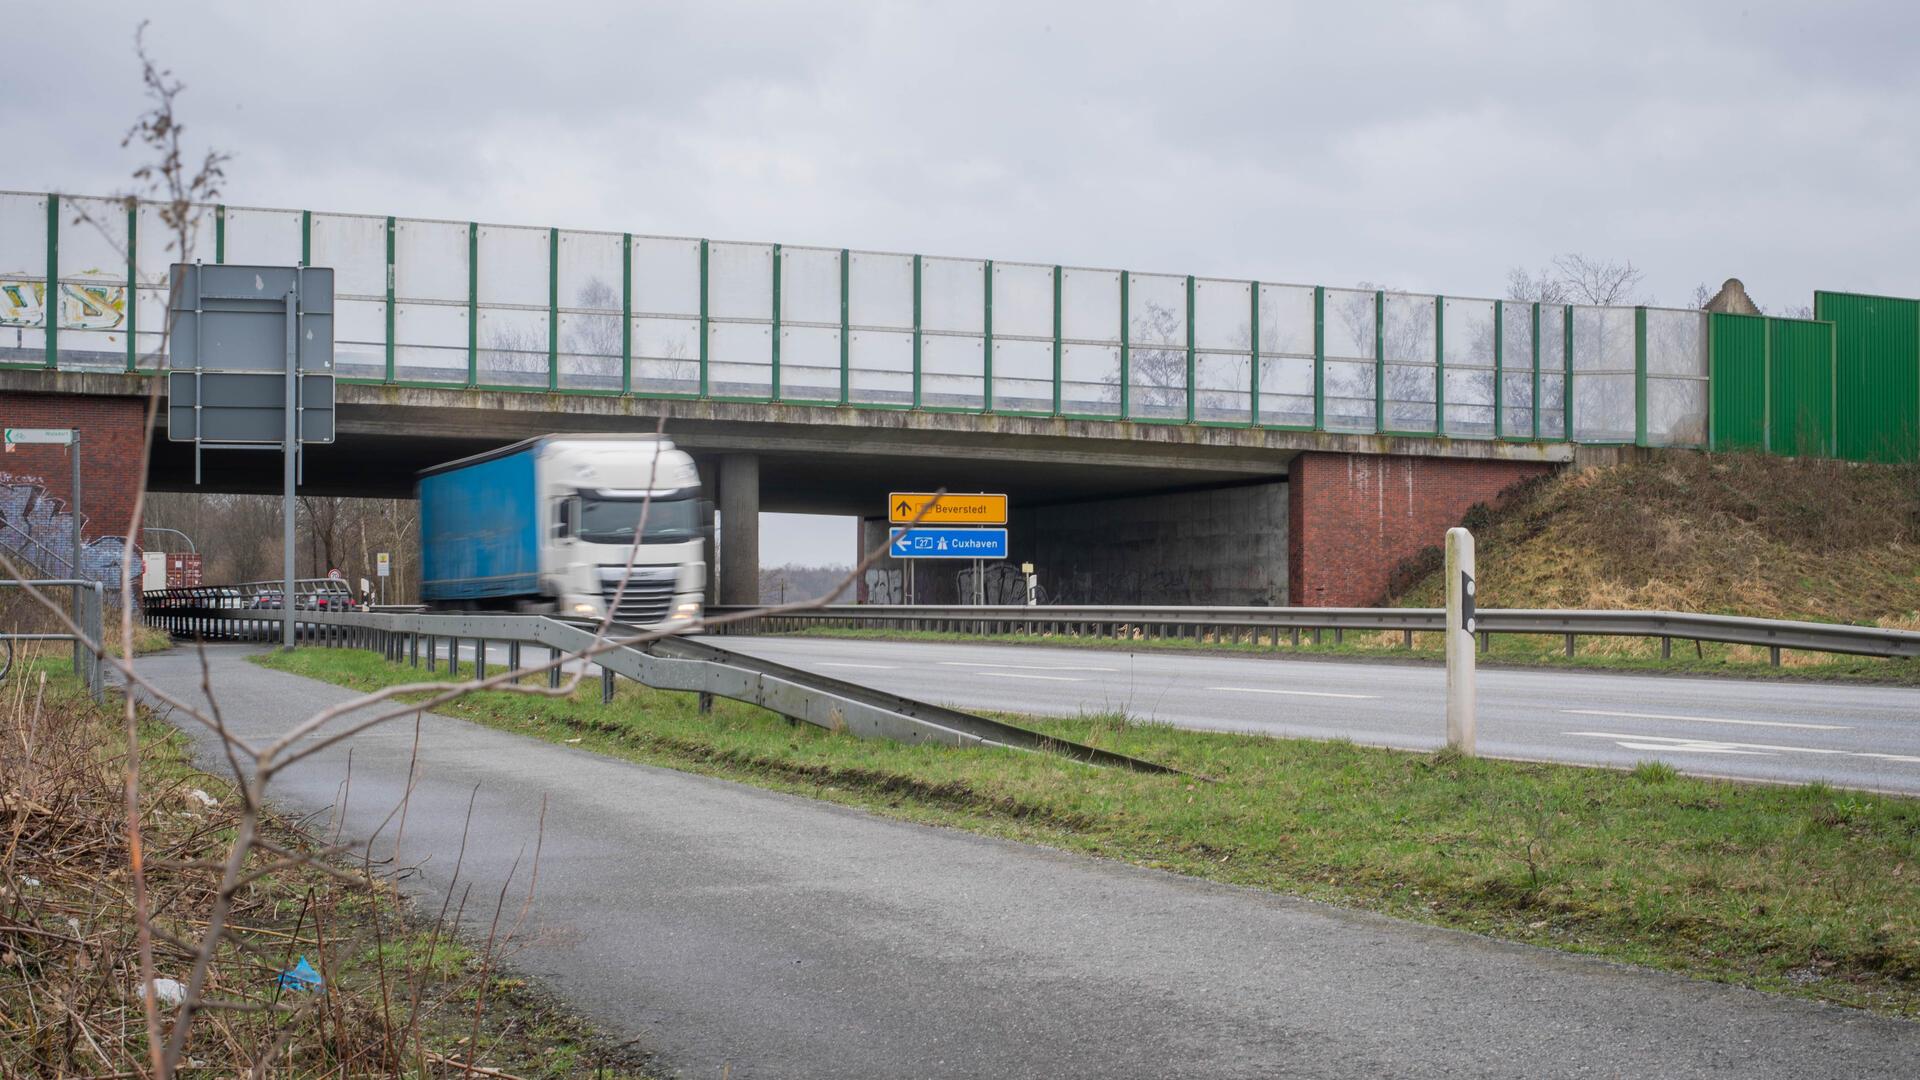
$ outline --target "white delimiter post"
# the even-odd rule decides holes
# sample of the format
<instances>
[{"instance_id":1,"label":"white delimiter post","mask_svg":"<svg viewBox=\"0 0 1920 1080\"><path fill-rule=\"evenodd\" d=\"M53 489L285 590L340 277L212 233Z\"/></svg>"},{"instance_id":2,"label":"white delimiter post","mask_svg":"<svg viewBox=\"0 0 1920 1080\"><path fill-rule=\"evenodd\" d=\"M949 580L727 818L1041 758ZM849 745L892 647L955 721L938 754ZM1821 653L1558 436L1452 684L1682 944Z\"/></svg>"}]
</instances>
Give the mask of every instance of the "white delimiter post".
<instances>
[{"instance_id":1,"label":"white delimiter post","mask_svg":"<svg viewBox=\"0 0 1920 1080\"><path fill-rule=\"evenodd\" d=\"M1475 554L1473 537L1467 529L1455 527L1448 530L1445 543L1446 601L1446 634L1445 638L1447 743L1450 748L1470 757L1475 753Z\"/></svg>"}]
</instances>

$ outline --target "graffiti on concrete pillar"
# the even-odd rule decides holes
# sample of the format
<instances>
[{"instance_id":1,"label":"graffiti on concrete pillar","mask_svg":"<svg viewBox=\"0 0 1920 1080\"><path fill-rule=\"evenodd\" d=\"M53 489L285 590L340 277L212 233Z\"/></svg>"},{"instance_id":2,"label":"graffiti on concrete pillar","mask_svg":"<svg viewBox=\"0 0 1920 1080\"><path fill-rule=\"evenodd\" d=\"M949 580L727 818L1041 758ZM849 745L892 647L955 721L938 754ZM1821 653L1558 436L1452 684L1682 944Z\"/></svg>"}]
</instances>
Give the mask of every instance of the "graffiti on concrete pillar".
<instances>
[{"instance_id":1,"label":"graffiti on concrete pillar","mask_svg":"<svg viewBox=\"0 0 1920 1080\"><path fill-rule=\"evenodd\" d=\"M872 604L901 604L905 602L903 572L897 568L873 567L866 571L864 577L865 602Z\"/></svg>"},{"instance_id":2,"label":"graffiti on concrete pillar","mask_svg":"<svg viewBox=\"0 0 1920 1080\"><path fill-rule=\"evenodd\" d=\"M72 544L75 518L64 501L48 493L44 478L0 472L0 547L12 559L44 577L81 577L117 587L127 552L125 537L109 536L82 541L78 574L72 566Z\"/></svg>"}]
</instances>

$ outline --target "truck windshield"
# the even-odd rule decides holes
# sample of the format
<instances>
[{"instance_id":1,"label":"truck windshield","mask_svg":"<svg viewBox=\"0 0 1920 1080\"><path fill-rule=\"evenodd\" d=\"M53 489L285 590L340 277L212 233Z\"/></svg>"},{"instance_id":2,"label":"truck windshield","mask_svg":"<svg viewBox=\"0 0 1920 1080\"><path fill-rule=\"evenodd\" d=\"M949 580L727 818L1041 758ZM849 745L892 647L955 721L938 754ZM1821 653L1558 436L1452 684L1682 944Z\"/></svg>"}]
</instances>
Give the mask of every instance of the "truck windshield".
<instances>
[{"instance_id":1,"label":"truck windshield","mask_svg":"<svg viewBox=\"0 0 1920 1080\"><path fill-rule=\"evenodd\" d=\"M579 539L589 543L633 543L635 530L646 510L642 543L685 541L700 536L699 499L689 496L648 501L641 498L608 499L584 493L580 497Z\"/></svg>"}]
</instances>

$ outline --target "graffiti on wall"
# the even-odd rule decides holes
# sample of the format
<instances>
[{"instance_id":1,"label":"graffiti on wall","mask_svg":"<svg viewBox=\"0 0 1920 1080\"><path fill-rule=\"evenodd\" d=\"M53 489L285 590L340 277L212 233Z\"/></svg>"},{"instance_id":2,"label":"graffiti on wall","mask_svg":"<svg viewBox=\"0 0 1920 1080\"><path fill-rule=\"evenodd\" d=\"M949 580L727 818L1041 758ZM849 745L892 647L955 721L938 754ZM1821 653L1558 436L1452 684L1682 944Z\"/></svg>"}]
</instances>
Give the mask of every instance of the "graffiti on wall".
<instances>
[{"instance_id":1,"label":"graffiti on wall","mask_svg":"<svg viewBox=\"0 0 1920 1080\"><path fill-rule=\"evenodd\" d=\"M125 538L116 536L83 539L79 572L75 575L71 566L74 517L63 500L49 494L42 477L0 472L0 545L11 559L24 563L43 577L79 576L117 587L127 552Z\"/></svg>"},{"instance_id":2,"label":"graffiti on wall","mask_svg":"<svg viewBox=\"0 0 1920 1080\"><path fill-rule=\"evenodd\" d=\"M126 320L127 290L125 285L60 283L58 327L64 329L104 331L119 328ZM44 282L13 279L0 279L0 326L39 328L45 326L46 288Z\"/></svg>"}]
</instances>

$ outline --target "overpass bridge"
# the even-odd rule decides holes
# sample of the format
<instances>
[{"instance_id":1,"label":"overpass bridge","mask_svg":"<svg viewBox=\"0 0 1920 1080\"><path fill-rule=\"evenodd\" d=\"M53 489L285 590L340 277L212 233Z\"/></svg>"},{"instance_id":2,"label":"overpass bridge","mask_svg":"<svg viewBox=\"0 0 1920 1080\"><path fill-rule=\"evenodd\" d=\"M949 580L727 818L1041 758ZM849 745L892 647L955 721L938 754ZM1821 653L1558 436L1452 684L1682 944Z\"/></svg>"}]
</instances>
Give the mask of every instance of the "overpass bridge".
<instances>
[{"instance_id":1,"label":"overpass bridge","mask_svg":"<svg viewBox=\"0 0 1920 1080\"><path fill-rule=\"evenodd\" d=\"M1842 430L1880 439L1857 456L1911 456L1906 354L1847 367L1840 317L1920 324L1908 301L1840 295L1822 321L1774 320L1666 309L1559 305L965 258L296 210L208 206L197 222L192 254L218 263L327 265L335 268L339 443L311 451L305 478L312 493L406 496L417 468L544 431L652 430L661 420L715 483L729 534L720 571L724 601L750 600L759 509L862 515L864 545L882 535L888 489L998 490L1013 496L1015 557L1039 563L1057 595L1089 603L1360 604L1376 598L1394 566L1506 486L1573 460L1632 448L1753 446L1784 453L1844 453ZM89 532L112 533L126 520L141 410L162 357L169 264L177 259L156 205L43 193L0 192L0 419L11 426L75 423L103 450L88 489L106 496ZM226 454L208 471L208 490L272 490L278 471L263 455ZM159 439L146 480L160 490L191 487L189 454ZM0 484L59 497L58 471L21 450ZM1898 413L1846 424L1846 390Z\"/></svg>"}]
</instances>

